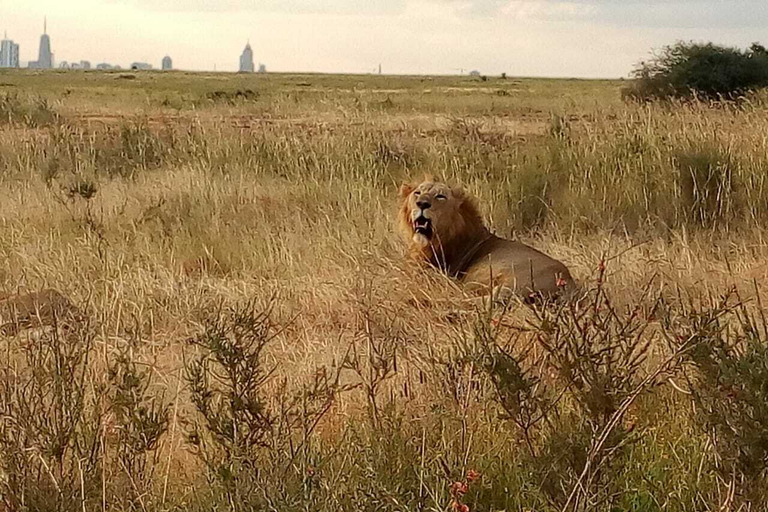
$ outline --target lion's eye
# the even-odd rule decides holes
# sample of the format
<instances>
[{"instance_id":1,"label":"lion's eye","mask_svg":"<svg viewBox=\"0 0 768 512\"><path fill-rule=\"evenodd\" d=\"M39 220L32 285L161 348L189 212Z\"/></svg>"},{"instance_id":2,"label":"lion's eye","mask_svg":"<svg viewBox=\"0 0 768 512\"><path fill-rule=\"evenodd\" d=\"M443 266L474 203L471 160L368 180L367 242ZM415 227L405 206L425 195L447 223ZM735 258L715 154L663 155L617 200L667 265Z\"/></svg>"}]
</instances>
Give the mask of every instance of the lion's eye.
<instances>
[{"instance_id":1,"label":"lion's eye","mask_svg":"<svg viewBox=\"0 0 768 512\"><path fill-rule=\"evenodd\" d=\"M444 200L448 198L444 195L442 194L438 194L434 197L439 200Z\"/></svg>"},{"instance_id":2,"label":"lion's eye","mask_svg":"<svg viewBox=\"0 0 768 512\"><path fill-rule=\"evenodd\" d=\"M422 193L420 191L416 190L415 192L414 190L414 195L417 196L418 196Z\"/></svg>"}]
</instances>

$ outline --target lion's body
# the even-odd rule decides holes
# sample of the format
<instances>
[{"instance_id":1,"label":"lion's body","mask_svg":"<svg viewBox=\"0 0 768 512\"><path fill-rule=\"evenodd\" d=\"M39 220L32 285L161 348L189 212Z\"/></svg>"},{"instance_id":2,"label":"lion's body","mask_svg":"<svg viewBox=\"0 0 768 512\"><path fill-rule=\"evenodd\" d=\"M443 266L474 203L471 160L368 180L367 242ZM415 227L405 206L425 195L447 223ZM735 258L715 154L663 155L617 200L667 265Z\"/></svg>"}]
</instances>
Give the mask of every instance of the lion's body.
<instances>
[{"instance_id":1,"label":"lion's body","mask_svg":"<svg viewBox=\"0 0 768 512\"><path fill-rule=\"evenodd\" d=\"M559 294L564 288L572 287L573 280L568 269L564 264L529 246L518 241L507 240L494 235L485 227L473 201L461 189L452 189L441 183L425 182L416 187L405 186L400 190L404 201L400 211L400 222L403 233L409 241L411 255L415 260L427 263L464 282L470 292L488 293L495 289L510 291L526 299L534 295L549 297Z\"/></svg>"},{"instance_id":2,"label":"lion's body","mask_svg":"<svg viewBox=\"0 0 768 512\"><path fill-rule=\"evenodd\" d=\"M550 295L556 293L572 279L569 270L560 262L521 242L502 239L492 235L491 239L486 243L458 277L470 286L485 288L489 285L507 287L523 297L535 292Z\"/></svg>"},{"instance_id":3,"label":"lion's body","mask_svg":"<svg viewBox=\"0 0 768 512\"><path fill-rule=\"evenodd\" d=\"M41 291L27 294L10 296L0 296L0 334L7 335L13 335L22 330L38 327L54 325L58 321L65 321L72 318L79 319L80 314L76 307L64 296L55 289L46 289Z\"/></svg>"}]
</instances>

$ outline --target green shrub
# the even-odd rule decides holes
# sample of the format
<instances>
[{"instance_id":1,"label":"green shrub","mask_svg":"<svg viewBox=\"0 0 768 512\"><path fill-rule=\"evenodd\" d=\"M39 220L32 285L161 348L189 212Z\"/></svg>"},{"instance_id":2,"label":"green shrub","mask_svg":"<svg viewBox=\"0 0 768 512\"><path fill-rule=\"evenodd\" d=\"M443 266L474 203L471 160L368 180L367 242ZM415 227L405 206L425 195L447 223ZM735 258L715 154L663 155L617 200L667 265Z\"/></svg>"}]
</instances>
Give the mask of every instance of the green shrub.
<instances>
[{"instance_id":1,"label":"green shrub","mask_svg":"<svg viewBox=\"0 0 768 512\"><path fill-rule=\"evenodd\" d=\"M338 372L335 378L320 368L312 381L303 385L295 393L288 390L288 381L273 382L274 368L265 363L266 349L275 338L277 330L272 318L275 301L271 299L262 309L251 303L216 316L208 321L203 332L190 341L200 355L185 362L184 374L197 415L188 434L188 442L207 469L207 478L213 499L226 500L233 510L263 509L267 503L280 501L287 507L296 500L311 499L305 492L315 464L314 430L333 404L338 386Z\"/></svg>"},{"instance_id":2,"label":"green shrub","mask_svg":"<svg viewBox=\"0 0 768 512\"><path fill-rule=\"evenodd\" d=\"M121 483L118 477L112 477L113 482L120 483L127 489L132 489L130 493L116 492L116 501L126 500L125 504L135 508L151 502L153 482L159 465L157 453L169 426L170 414L170 407L162 393L159 397L153 387L153 371L144 368L135 360L132 346L122 346L113 363L109 365L107 395L109 399L111 417L114 425L114 434L112 438L110 454L115 457L125 477Z\"/></svg>"},{"instance_id":3,"label":"green shrub","mask_svg":"<svg viewBox=\"0 0 768 512\"><path fill-rule=\"evenodd\" d=\"M91 497L100 492L102 451L100 441L103 414L91 387L100 388L91 358L96 332L89 323L81 323L63 316L52 329L42 333L39 338L20 349L10 343L3 346L4 361L0 368L0 508L7 510L76 510ZM71 329L64 329L64 320Z\"/></svg>"},{"instance_id":4,"label":"green shrub","mask_svg":"<svg viewBox=\"0 0 768 512\"><path fill-rule=\"evenodd\" d=\"M711 43L704 44L679 42L677 44L665 47L649 61L641 62L633 72L635 83L625 91L625 97L640 100L698 97L713 100L739 98L750 91L768 86L768 54L761 45L755 44L745 51L735 48L719 46Z\"/></svg>"},{"instance_id":5,"label":"green shrub","mask_svg":"<svg viewBox=\"0 0 768 512\"><path fill-rule=\"evenodd\" d=\"M702 430L709 434L713 453L713 465L722 478L721 482L734 494L731 499L746 505L754 505L756 510L764 510L768 502L768 393L768 325L760 303L757 312L740 303L730 308L731 323L724 319L711 322L705 330L696 325L707 315L699 315L691 325L699 339L689 359L695 370L690 379L691 395L695 405L696 419ZM722 303L739 296L730 295Z\"/></svg>"}]
</instances>

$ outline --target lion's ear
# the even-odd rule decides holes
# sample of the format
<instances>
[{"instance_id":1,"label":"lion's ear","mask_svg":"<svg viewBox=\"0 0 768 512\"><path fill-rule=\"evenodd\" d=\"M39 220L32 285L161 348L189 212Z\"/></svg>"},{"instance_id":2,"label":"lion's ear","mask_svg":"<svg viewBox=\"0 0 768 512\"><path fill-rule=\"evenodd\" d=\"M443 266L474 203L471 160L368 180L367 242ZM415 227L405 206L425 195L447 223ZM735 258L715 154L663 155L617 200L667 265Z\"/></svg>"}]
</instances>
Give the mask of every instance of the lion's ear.
<instances>
[{"instance_id":1,"label":"lion's ear","mask_svg":"<svg viewBox=\"0 0 768 512\"><path fill-rule=\"evenodd\" d=\"M411 184L407 183L403 183L400 188L400 191L399 191L401 198L405 198L409 196L413 191L416 188Z\"/></svg>"},{"instance_id":2,"label":"lion's ear","mask_svg":"<svg viewBox=\"0 0 768 512\"><path fill-rule=\"evenodd\" d=\"M466 194L462 187L454 187L452 190L452 194L455 199L462 200L466 198Z\"/></svg>"}]
</instances>

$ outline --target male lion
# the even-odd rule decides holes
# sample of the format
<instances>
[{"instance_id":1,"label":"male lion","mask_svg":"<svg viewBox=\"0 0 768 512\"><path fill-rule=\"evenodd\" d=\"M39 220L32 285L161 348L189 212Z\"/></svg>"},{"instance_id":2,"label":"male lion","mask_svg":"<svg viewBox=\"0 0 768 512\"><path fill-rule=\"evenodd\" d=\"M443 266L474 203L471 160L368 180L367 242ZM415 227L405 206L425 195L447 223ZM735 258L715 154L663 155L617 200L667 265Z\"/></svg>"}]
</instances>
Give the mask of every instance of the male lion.
<instances>
[{"instance_id":1,"label":"male lion","mask_svg":"<svg viewBox=\"0 0 768 512\"><path fill-rule=\"evenodd\" d=\"M567 267L562 263L520 242L503 239L491 233L483 223L474 201L460 188L452 188L443 183L428 180L417 186L405 184L401 187L400 192L403 202L399 215L400 226L404 236L409 243L411 257L420 262L425 262L466 283L471 288L493 293L496 298L507 298L514 293L529 302L537 298L552 298L558 295L566 288L572 288L573 279Z\"/></svg>"}]
</instances>

